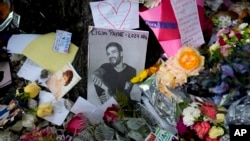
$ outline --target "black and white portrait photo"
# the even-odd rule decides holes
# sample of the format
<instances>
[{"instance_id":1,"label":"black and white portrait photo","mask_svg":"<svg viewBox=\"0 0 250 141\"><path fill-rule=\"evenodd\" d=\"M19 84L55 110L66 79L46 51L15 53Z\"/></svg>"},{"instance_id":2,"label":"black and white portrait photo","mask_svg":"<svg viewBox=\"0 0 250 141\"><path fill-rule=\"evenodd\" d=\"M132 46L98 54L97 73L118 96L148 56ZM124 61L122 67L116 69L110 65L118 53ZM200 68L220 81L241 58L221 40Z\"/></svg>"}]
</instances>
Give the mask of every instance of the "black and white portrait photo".
<instances>
[{"instance_id":1,"label":"black and white portrait photo","mask_svg":"<svg viewBox=\"0 0 250 141\"><path fill-rule=\"evenodd\" d=\"M96 105L102 104L115 95L116 92L118 91L131 97L132 93L133 85L130 81L130 79L137 75L141 71L144 69L146 56L148 37L148 31L131 30L109 29L104 28L90 27L89 36L88 49L89 53L88 84L88 95L87 100L91 102Z\"/></svg>"}]
</instances>

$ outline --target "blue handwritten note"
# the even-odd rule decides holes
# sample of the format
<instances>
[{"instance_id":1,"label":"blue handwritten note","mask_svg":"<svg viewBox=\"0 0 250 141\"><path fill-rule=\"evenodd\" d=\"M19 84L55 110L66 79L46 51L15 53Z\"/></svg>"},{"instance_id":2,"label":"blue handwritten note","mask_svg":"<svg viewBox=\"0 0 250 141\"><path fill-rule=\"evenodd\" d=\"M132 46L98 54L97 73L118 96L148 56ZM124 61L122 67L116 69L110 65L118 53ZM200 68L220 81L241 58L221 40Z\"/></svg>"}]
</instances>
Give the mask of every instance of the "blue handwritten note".
<instances>
[{"instance_id":1,"label":"blue handwritten note","mask_svg":"<svg viewBox=\"0 0 250 141\"><path fill-rule=\"evenodd\" d=\"M65 53L69 53L68 52L70 46L72 33L66 31L60 30L56 30L56 36L55 41L53 46L53 50L57 52Z\"/></svg>"}]
</instances>

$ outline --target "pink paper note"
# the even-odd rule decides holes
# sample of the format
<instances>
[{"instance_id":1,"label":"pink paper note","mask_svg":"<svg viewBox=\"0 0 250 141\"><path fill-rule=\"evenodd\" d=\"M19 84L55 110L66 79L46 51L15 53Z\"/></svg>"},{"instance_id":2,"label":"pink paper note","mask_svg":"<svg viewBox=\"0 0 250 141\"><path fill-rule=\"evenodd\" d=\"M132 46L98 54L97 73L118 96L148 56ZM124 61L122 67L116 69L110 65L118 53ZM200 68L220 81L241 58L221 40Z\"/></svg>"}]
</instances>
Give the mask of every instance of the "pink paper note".
<instances>
[{"instance_id":1,"label":"pink paper note","mask_svg":"<svg viewBox=\"0 0 250 141\"><path fill-rule=\"evenodd\" d=\"M161 4L159 6L149 9L143 10L145 11L140 11L140 15L144 20L147 25L151 28L162 47L165 52L168 56L169 57L174 55L182 45L180 39L180 35L178 27L176 18L174 14L173 8L171 6L170 0L163 0ZM204 0L197 0L198 9L200 22L203 26L204 12L203 6Z\"/></svg>"}]
</instances>

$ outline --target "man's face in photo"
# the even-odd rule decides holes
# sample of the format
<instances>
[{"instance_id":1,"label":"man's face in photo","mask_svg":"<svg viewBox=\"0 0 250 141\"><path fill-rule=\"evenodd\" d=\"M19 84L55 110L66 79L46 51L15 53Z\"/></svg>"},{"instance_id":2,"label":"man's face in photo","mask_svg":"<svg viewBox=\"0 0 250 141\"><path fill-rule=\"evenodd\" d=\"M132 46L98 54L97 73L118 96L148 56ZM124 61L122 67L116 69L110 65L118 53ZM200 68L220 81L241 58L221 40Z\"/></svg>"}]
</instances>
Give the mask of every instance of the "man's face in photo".
<instances>
[{"instance_id":1,"label":"man's face in photo","mask_svg":"<svg viewBox=\"0 0 250 141\"><path fill-rule=\"evenodd\" d=\"M118 47L112 46L108 48L107 51L107 55L111 64L115 66L121 62L122 58L122 54L121 53L117 48Z\"/></svg>"}]
</instances>

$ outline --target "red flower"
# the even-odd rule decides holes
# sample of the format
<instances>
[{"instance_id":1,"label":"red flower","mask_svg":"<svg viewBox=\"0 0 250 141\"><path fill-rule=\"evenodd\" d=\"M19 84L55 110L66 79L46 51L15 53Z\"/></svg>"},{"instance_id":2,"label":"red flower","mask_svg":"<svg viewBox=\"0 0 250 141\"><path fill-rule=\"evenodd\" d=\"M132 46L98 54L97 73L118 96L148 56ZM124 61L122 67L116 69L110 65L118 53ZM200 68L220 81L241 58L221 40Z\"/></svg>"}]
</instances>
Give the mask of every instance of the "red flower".
<instances>
[{"instance_id":1,"label":"red flower","mask_svg":"<svg viewBox=\"0 0 250 141\"><path fill-rule=\"evenodd\" d=\"M193 127L197 134L200 139L204 139L205 136L208 132L211 127L209 123L204 121L202 122L195 123L195 125Z\"/></svg>"},{"instance_id":2,"label":"red flower","mask_svg":"<svg viewBox=\"0 0 250 141\"><path fill-rule=\"evenodd\" d=\"M200 109L203 114L214 120L216 117L217 112L216 107L213 103L209 102L204 102L203 105L200 106Z\"/></svg>"},{"instance_id":3,"label":"red flower","mask_svg":"<svg viewBox=\"0 0 250 141\"><path fill-rule=\"evenodd\" d=\"M118 119L118 113L119 109L116 105L112 104L112 106L107 108L105 112L104 111L104 115L103 120L107 123L112 123L113 121Z\"/></svg>"},{"instance_id":4,"label":"red flower","mask_svg":"<svg viewBox=\"0 0 250 141\"><path fill-rule=\"evenodd\" d=\"M79 113L77 114L68 122L67 127L68 128L66 128L68 132L74 135L76 135L80 132L87 126L88 122L87 116L86 118L83 114L84 113Z\"/></svg>"},{"instance_id":5,"label":"red flower","mask_svg":"<svg viewBox=\"0 0 250 141\"><path fill-rule=\"evenodd\" d=\"M219 37L219 44L222 46L226 45L226 43L222 37Z\"/></svg>"}]
</instances>

